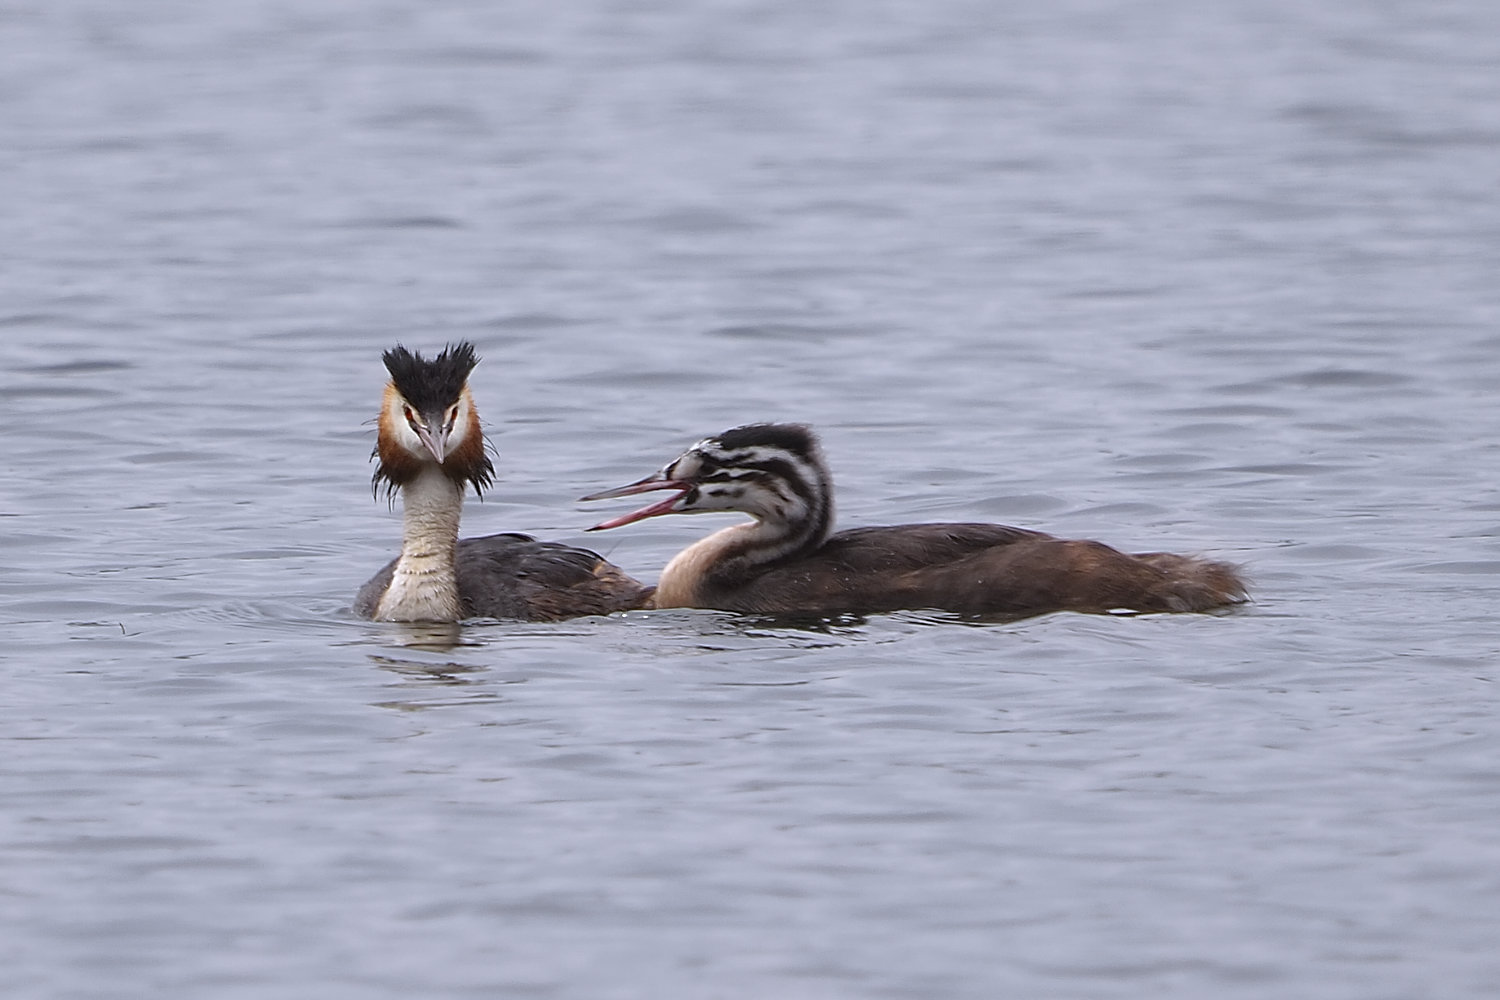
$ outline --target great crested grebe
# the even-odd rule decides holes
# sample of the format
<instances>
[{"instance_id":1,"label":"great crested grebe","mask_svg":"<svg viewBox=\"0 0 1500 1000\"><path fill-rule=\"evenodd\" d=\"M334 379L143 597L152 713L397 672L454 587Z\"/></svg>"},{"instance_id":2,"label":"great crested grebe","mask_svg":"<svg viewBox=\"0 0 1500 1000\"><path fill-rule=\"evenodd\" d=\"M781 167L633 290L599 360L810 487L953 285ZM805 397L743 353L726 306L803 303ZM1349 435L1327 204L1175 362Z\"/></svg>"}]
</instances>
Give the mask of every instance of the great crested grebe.
<instances>
[{"instance_id":1,"label":"great crested grebe","mask_svg":"<svg viewBox=\"0 0 1500 1000\"><path fill-rule=\"evenodd\" d=\"M378 423L374 488L385 482L388 497L399 490L403 500L404 527L401 554L367 582L356 595L354 610L361 616L378 620L451 622L471 617L552 620L640 608L652 591L590 550L538 541L521 534L501 534L457 540L465 487L472 486L478 496L494 476L467 381L478 359L471 343L459 343L428 359L399 345L382 355L390 377Z\"/></svg>"},{"instance_id":2,"label":"great crested grebe","mask_svg":"<svg viewBox=\"0 0 1500 1000\"><path fill-rule=\"evenodd\" d=\"M594 501L657 490L675 490L674 496L595 526L598 531L669 513L743 512L755 520L721 530L684 549L663 569L652 607L700 607L752 613L862 613L929 608L965 613L1036 614L1062 610L1100 613L1112 611L1167 612L1202 611L1247 600L1245 586L1231 565L1168 553L1127 554L1095 541L1061 539L1036 531L983 523L916 524L849 529L833 534L832 482L814 433L804 425L752 423L700 441L660 471L634 483L582 498Z\"/></svg>"}]
</instances>

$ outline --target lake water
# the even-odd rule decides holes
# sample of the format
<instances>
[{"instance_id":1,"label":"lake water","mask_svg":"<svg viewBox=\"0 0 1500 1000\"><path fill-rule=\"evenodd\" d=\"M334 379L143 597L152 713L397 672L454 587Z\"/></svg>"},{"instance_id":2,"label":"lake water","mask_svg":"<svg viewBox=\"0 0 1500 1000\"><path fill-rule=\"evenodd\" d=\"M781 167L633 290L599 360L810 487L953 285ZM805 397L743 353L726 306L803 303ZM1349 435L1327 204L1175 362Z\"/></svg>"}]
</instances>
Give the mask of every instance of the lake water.
<instances>
[{"instance_id":1,"label":"lake water","mask_svg":"<svg viewBox=\"0 0 1500 1000\"><path fill-rule=\"evenodd\" d=\"M32 2L1 9L0 479L0 952L8 997L1027 998L1480 998L1500 989L1500 474L1500 4L1471 2L729 2ZM573 500L655 469L697 438L747 420L798 419L820 427L840 488L841 525L988 519L1145 549L1211 553L1246 565L1257 601L1228 616L1052 617L986 625L912 613L800 626L693 610L446 630L356 621L351 595L397 549L400 514L370 496L368 456L388 345L434 348L464 337L481 349L473 390L498 453L496 489L466 510L465 534L513 530L594 546L643 579L724 518L665 518L598 536L580 530L620 507Z\"/></svg>"}]
</instances>

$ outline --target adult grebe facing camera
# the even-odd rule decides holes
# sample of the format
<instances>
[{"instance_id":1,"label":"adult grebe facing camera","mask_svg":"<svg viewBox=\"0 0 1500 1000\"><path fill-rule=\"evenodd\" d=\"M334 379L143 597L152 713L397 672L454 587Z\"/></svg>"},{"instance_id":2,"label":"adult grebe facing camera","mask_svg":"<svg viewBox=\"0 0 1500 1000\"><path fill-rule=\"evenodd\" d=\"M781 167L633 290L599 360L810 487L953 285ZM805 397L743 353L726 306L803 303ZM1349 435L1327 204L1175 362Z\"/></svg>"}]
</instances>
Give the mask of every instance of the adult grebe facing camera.
<instances>
[{"instance_id":1,"label":"adult grebe facing camera","mask_svg":"<svg viewBox=\"0 0 1500 1000\"><path fill-rule=\"evenodd\" d=\"M363 617L387 621L451 622L473 617L554 620L626 610L644 605L652 591L591 551L512 533L457 539L465 489L472 487L477 495L492 483L493 471L467 381L478 360L472 345L460 342L429 359L398 345L382 355L390 377L378 423L374 485L402 495L404 525L401 554L360 588L353 609Z\"/></svg>"}]
</instances>

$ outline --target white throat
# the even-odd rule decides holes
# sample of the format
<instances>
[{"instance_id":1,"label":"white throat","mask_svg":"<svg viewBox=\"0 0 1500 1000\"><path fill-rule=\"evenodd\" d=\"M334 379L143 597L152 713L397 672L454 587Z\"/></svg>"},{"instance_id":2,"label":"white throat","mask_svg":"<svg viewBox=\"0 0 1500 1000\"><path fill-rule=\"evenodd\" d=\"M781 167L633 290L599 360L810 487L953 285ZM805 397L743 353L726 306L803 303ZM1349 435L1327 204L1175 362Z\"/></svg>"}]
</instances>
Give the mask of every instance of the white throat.
<instances>
[{"instance_id":1,"label":"white throat","mask_svg":"<svg viewBox=\"0 0 1500 1000\"><path fill-rule=\"evenodd\" d=\"M802 547L805 539L783 522L757 520L725 528L683 549L663 568L653 602L657 608L713 606L708 591L716 586L734 586L736 576L753 577L760 568Z\"/></svg>"},{"instance_id":2,"label":"white throat","mask_svg":"<svg viewBox=\"0 0 1500 1000\"><path fill-rule=\"evenodd\" d=\"M463 617L455 570L457 540L463 500L462 484L453 482L436 464L429 464L416 478L401 488L404 515L402 549L389 585L378 604L375 618L388 621L457 621Z\"/></svg>"}]
</instances>

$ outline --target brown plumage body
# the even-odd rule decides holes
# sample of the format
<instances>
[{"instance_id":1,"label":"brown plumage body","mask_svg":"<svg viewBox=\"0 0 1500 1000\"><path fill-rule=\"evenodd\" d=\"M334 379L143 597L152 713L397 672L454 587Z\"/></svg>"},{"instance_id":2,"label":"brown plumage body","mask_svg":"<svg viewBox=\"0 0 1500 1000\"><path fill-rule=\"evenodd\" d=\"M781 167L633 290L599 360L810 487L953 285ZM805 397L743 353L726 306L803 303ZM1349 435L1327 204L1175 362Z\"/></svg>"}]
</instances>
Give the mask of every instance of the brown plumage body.
<instances>
[{"instance_id":1,"label":"brown plumage body","mask_svg":"<svg viewBox=\"0 0 1500 1000\"><path fill-rule=\"evenodd\" d=\"M376 487L385 482L388 492L400 492L403 503L403 551L359 589L353 608L362 617L395 621L451 621L479 617L548 621L639 608L646 604L652 591L591 551L511 533L458 540L458 532L464 493L471 485L477 494L492 481L493 469L484 448L483 431L466 382L477 359L470 344L458 344L429 360L398 346L383 357L392 377L386 388L378 424Z\"/></svg>"},{"instance_id":2,"label":"brown plumage body","mask_svg":"<svg viewBox=\"0 0 1500 1000\"><path fill-rule=\"evenodd\" d=\"M696 573L687 561L661 580L653 607L703 607L751 613L869 613L928 608L971 614L1031 614L1062 610L1097 613L1121 609L1149 612L1204 611L1243 600L1243 586L1233 568L1226 564L1165 553L1128 555L1097 541L1060 539L1038 532L984 523L943 523L859 528L835 533L815 552L752 572L716 572L711 565Z\"/></svg>"},{"instance_id":3,"label":"brown plumage body","mask_svg":"<svg viewBox=\"0 0 1500 1000\"><path fill-rule=\"evenodd\" d=\"M525 534L505 533L457 540L454 555L454 578L459 606L451 619L486 618L556 621L587 615L601 615L647 607L652 590L590 550L552 542L541 542ZM354 604L357 615L373 619L395 573L399 557L392 560L360 588Z\"/></svg>"},{"instance_id":4,"label":"brown plumage body","mask_svg":"<svg viewBox=\"0 0 1500 1000\"><path fill-rule=\"evenodd\" d=\"M971 614L1029 615L1054 611L1103 612L1126 610L1145 612L1205 611L1245 601L1247 593L1235 567L1225 563L1166 553L1127 554L1096 541L1060 539L1040 532L1000 525L961 523L858 528L832 533L832 483L812 432L796 425L750 425L701 442L656 475L589 499L660 489L678 489L678 496L600 525L607 528L658 514L737 510L752 514L756 521L724 529L686 548L664 568L652 606L701 607L752 613L795 614L867 613L928 608Z\"/></svg>"}]
</instances>

